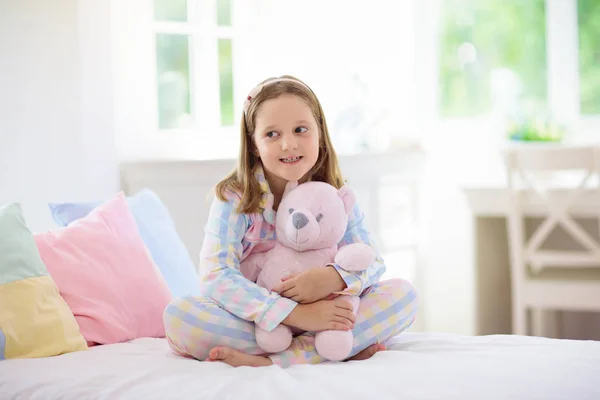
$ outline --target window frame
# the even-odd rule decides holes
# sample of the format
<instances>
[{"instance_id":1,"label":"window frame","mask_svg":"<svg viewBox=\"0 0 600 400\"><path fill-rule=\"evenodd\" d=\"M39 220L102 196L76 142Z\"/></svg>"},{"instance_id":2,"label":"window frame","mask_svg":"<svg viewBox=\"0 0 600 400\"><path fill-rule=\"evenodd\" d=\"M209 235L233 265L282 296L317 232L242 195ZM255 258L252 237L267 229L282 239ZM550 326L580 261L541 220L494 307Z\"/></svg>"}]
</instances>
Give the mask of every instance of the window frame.
<instances>
[{"instance_id":1,"label":"window frame","mask_svg":"<svg viewBox=\"0 0 600 400\"><path fill-rule=\"evenodd\" d=\"M234 121L239 107L235 101L236 97L235 72L237 39L241 36L236 24L239 2L231 0L231 26L219 26L217 19L217 0L187 0L188 6L188 21L156 21L153 17L151 32L154 42L157 34L179 34L188 36L188 41L190 80L190 111L193 117L194 123L192 128L182 129L173 128L161 129L159 125L158 88L156 81L153 82L155 105L153 119L155 123L155 130L162 135L179 136L196 135L201 127L206 127L211 131L218 131L230 136L233 126L221 125L220 73L218 62L218 40L223 39L231 39L233 48L232 61L234 73L234 86L233 90L234 106ZM153 75L157 77L156 50L155 45L152 59Z\"/></svg>"},{"instance_id":2,"label":"window frame","mask_svg":"<svg viewBox=\"0 0 600 400\"><path fill-rule=\"evenodd\" d=\"M112 80L115 139L119 160L128 161L166 159L187 160L229 159L237 157L239 139L239 121L241 116L244 92L249 91L256 82L248 67L254 55L250 50L260 23L260 13L269 7L271 0L231 0L233 29L217 28L216 0L193 0L213 6L205 9L205 14L214 16L212 28L193 27L178 23L154 23L154 9L152 0L128 0L111 7L111 60L113 76ZM203 113L210 116L210 120L199 120L192 129L159 129L159 119L155 30L166 32L195 32L206 38L205 52L211 57L208 61L200 56L198 51L190 56L190 71L197 65L202 65L203 73L191 73L192 85L196 94L191 111L198 115L198 109L202 109ZM232 126L220 126L220 96L218 74L218 36L233 37L232 45L234 118Z\"/></svg>"}]
</instances>

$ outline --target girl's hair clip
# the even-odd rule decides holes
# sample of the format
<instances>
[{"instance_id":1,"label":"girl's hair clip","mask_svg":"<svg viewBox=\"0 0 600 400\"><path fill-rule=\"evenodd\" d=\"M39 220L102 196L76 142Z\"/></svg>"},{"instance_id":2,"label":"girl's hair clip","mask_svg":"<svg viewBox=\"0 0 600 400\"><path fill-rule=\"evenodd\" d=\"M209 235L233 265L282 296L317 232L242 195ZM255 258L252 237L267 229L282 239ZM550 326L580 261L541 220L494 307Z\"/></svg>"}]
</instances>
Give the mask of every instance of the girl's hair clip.
<instances>
[{"instance_id":1,"label":"girl's hair clip","mask_svg":"<svg viewBox=\"0 0 600 400\"><path fill-rule=\"evenodd\" d=\"M264 84L260 84L258 85L250 92L245 101L243 107L244 114L247 115L248 110L250 106L252 100L258 95L265 85L266 83L270 83L275 81L269 81Z\"/></svg>"}]
</instances>

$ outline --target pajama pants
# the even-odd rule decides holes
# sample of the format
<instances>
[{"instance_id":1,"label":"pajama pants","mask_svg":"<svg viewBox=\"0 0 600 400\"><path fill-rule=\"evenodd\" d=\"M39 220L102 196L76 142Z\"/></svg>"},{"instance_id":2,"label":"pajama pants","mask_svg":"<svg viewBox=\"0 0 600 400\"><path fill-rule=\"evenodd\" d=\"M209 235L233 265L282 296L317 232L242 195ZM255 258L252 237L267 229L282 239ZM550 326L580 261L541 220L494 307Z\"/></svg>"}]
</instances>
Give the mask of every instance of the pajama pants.
<instances>
[{"instance_id":1,"label":"pajama pants","mask_svg":"<svg viewBox=\"0 0 600 400\"><path fill-rule=\"evenodd\" d=\"M255 323L239 318L220 307L211 298L187 296L173 300L167 307L164 313L164 320L168 342L172 349L178 354L195 358L202 361L207 358L210 350L217 346L227 346L248 354L264 354L257 344L255 338ZM358 353L373 344L378 343L384 344L387 340L407 329L413 323L417 309L418 301L417 293L411 284L401 279L394 279L380 282L367 289L362 295L353 330L354 342L350 357ZM306 332L295 337L288 349L276 354L269 355L274 365L285 367L295 364L314 364L326 361L316 352L314 333Z\"/></svg>"}]
</instances>

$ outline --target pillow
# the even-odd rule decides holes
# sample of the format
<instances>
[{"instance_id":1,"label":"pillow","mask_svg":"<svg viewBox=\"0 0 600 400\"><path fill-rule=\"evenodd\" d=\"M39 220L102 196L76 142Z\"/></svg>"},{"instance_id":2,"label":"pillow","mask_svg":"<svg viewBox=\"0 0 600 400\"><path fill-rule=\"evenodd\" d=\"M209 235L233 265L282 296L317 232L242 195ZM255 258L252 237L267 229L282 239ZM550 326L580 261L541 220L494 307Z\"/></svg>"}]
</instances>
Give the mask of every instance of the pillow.
<instances>
[{"instance_id":1,"label":"pillow","mask_svg":"<svg viewBox=\"0 0 600 400\"><path fill-rule=\"evenodd\" d=\"M87 346L75 318L64 299L60 296L58 288L44 265L35 243L34 236L27 226L22 213L21 206L17 203L0 206L0 359L19 358L35 358L53 356L74 351L85 350Z\"/></svg>"},{"instance_id":2,"label":"pillow","mask_svg":"<svg viewBox=\"0 0 600 400\"><path fill-rule=\"evenodd\" d=\"M143 241L150 252L155 262L164 276L173 296L178 297L189 295L199 295L200 291L196 269L185 246L178 236L174 223L167 209L155 193L148 189L144 189L133 197L126 198ZM86 216L101 203L97 202L90 203L53 203L49 204L53 218L59 225L64 227L77 220Z\"/></svg>"},{"instance_id":3,"label":"pillow","mask_svg":"<svg viewBox=\"0 0 600 400\"><path fill-rule=\"evenodd\" d=\"M65 300L71 309L88 344L110 344L142 337L165 337L162 313L171 299L171 293L162 275L153 262L141 238L123 193L119 194L112 199L96 208L85 217L77 220L65 227L34 235L42 258Z\"/></svg>"}]
</instances>

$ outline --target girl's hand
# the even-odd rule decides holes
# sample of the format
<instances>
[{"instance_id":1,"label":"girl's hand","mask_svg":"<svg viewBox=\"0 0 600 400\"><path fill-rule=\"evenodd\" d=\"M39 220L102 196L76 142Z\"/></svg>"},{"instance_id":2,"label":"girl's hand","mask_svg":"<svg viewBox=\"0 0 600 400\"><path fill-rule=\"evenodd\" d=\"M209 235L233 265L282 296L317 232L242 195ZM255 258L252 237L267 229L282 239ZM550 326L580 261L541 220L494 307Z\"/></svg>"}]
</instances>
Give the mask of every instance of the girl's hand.
<instances>
[{"instance_id":1,"label":"girl's hand","mask_svg":"<svg viewBox=\"0 0 600 400\"><path fill-rule=\"evenodd\" d=\"M355 317L352 304L346 300L340 298L332 300L323 300L308 304L298 304L288 316L282 322L286 325L298 328L305 331L311 331L313 332L327 330L349 330L353 329L355 321Z\"/></svg>"},{"instance_id":2,"label":"girl's hand","mask_svg":"<svg viewBox=\"0 0 600 400\"><path fill-rule=\"evenodd\" d=\"M302 304L312 303L325 298L333 292L341 291L347 286L337 271L332 266L321 268L313 268L299 275L294 275L282 278L282 282L271 290L278 293L283 297L288 298Z\"/></svg>"}]
</instances>

